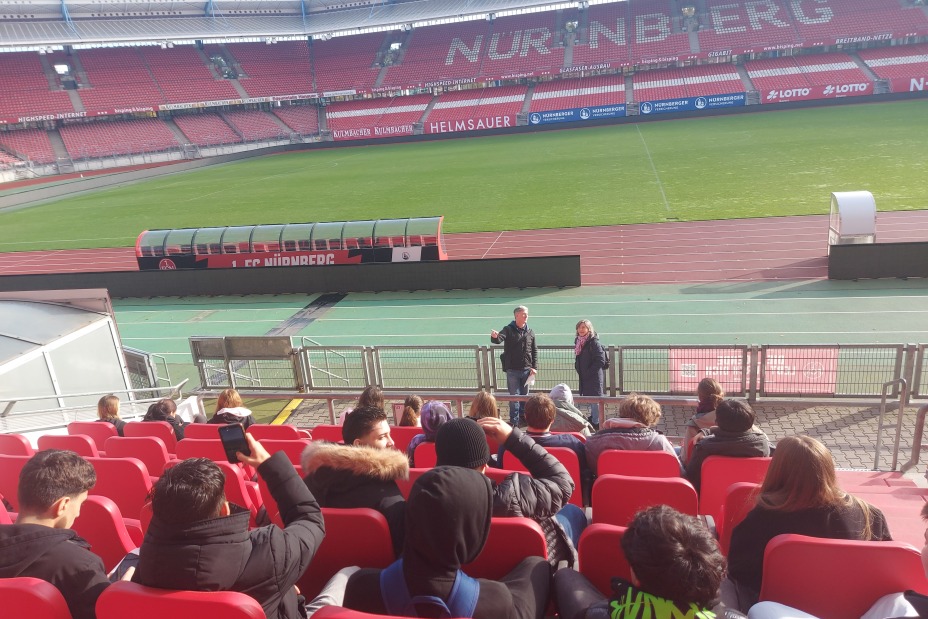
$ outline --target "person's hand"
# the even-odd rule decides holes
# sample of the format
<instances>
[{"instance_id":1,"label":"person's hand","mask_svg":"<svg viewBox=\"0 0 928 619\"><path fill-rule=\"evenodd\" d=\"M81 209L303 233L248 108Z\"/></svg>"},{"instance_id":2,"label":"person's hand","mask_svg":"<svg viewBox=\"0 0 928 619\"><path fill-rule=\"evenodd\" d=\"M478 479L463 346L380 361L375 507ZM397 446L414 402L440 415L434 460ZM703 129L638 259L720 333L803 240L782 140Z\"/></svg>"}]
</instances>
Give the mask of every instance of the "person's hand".
<instances>
[{"instance_id":1,"label":"person's hand","mask_svg":"<svg viewBox=\"0 0 928 619\"><path fill-rule=\"evenodd\" d=\"M491 338L496 339L498 338L499 334L499 332L495 330L491 330L490 335L491 333Z\"/></svg>"},{"instance_id":2,"label":"person's hand","mask_svg":"<svg viewBox=\"0 0 928 619\"><path fill-rule=\"evenodd\" d=\"M271 456L264 447L251 434L246 432L246 439L252 455L248 456L241 452L237 452L237 457L240 462L256 468Z\"/></svg>"},{"instance_id":3,"label":"person's hand","mask_svg":"<svg viewBox=\"0 0 928 619\"><path fill-rule=\"evenodd\" d=\"M536 375L537 373L537 369L533 368L530 368L530 375Z\"/></svg>"},{"instance_id":4,"label":"person's hand","mask_svg":"<svg viewBox=\"0 0 928 619\"><path fill-rule=\"evenodd\" d=\"M508 438L512 432L513 428L507 423L501 419L492 417L478 419L477 422L482 428L486 435L500 444L504 443Z\"/></svg>"},{"instance_id":5,"label":"person's hand","mask_svg":"<svg viewBox=\"0 0 928 619\"><path fill-rule=\"evenodd\" d=\"M135 572L136 568L135 566L129 566L126 570L120 579L122 581L130 581Z\"/></svg>"}]
</instances>

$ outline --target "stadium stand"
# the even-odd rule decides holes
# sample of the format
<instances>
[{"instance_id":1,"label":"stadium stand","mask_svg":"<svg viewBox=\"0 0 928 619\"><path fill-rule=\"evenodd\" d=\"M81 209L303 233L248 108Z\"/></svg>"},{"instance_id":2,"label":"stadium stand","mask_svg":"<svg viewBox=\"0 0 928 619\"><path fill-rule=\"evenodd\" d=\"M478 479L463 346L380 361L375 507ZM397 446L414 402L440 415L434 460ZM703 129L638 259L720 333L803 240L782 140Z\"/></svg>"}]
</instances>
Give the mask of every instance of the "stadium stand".
<instances>
[{"instance_id":1,"label":"stadium stand","mask_svg":"<svg viewBox=\"0 0 928 619\"><path fill-rule=\"evenodd\" d=\"M707 12L698 35L700 50L704 52L731 50L736 53L743 49L755 49L769 46L798 45L798 36L789 13L783 5L778 2L761 3L732 3L725 0L708 0L707 5Z\"/></svg>"},{"instance_id":2,"label":"stadium stand","mask_svg":"<svg viewBox=\"0 0 928 619\"><path fill-rule=\"evenodd\" d=\"M200 114L177 116L174 121L191 143L203 146L213 146L222 144L237 143L242 141L241 136L235 133L231 127L216 113L205 113Z\"/></svg>"},{"instance_id":3,"label":"stadium stand","mask_svg":"<svg viewBox=\"0 0 928 619\"><path fill-rule=\"evenodd\" d=\"M318 117L318 108L311 106L287 106L289 107L274 108L273 113L295 132L301 135L314 135L319 132Z\"/></svg>"},{"instance_id":4,"label":"stadium stand","mask_svg":"<svg viewBox=\"0 0 928 619\"><path fill-rule=\"evenodd\" d=\"M269 139L286 139L288 136L269 113L258 110L246 110L242 111L227 111L220 114L230 126L244 137L245 141L253 141Z\"/></svg>"},{"instance_id":5,"label":"stadium stand","mask_svg":"<svg viewBox=\"0 0 928 619\"><path fill-rule=\"evenodd\" d=\"M158 87L143 56L138 48L115 48L111 49L101 49L81 50L78 55L89 83L82 83L79 92L80 98L87 111L95 111L128 108L141 108L160 105L165 102L164 94Z\"/></svg>"},{"instance_id":6,"label":"stadium stand","mask_svg":"<svg viewBox=\"0 0 928 619\"><path fill-rule=\"evenodd\" d=\"M830 2L827 6L819 8L806 7L806 12L801 16L797 14L794 22L800 38L808 44L834 44L838 38L893 33L899 34L914 33L928 28L928 17L916 6L902 6L898 0L845 0L841 2ZM799 2L800 8L807 5Z\"/></svg>"},{"instance_id":7,"label":"stadium stand","mask_svg":"<svg viewBox=\"0 0 928 619\"><path fill-rule=\"evenodd\" d=\"M538 84L533 92L530 110L531 112L620 104L626 102L624 76L620 75L615 76L611 75L579 79L571 79L554 81Z\"/></svg>"},{"instance_id":8,"label":"stadium stand","mask_svg":"<svg viewBox=\"0 0 928 619\"><path fill-rule=\"evenodd\" d=\"M194 46L177 46L166 50L155 46L138 48L153 77L168 103L177 103L237 99L241 97L228 81L217 79L210 71Z\"/></svg>"},{"instance_id":9,"label":"stadium stand","mask_svg":"<svg viewBox=\"0 0 928 619\"><path fill-rule=\"evenodd\" d=\"M581 30L579 38L574 42L572 65L583 65L608 62L626 62L629 57L629 47L625 28L628 23L627 3L617 3L591 6L588 10L588 27Z\"/></svg>"},{"instance_id":10,"label":"stadium stand","mask_svg":"<svg viewBox=\"0 0 928 619\"><path fill-rule=\"evenodd\" d=\"M735 93L744 91L744 86L738 73L731 65L705 65L678 69L661 69L635 73L633 80L634 99L639 101Z\"/></svg>"},{"instance_id":11,"label":"stadium stand","mask_svg":"<svg viewBox=\"0 0 928 619\"><path fill-rule=\"evenodd\" d=\"M65 125L60 128L60 133L69 154L74 159L80 159L133 153L156 152L168 150L179 146L174 135L164 122L158 119L140 119Z\"/></svg>"},{"instance_id":12,"label":"stadium stand","mask_svg":"<svg viewBox=\"0 0 928 619\"><path fill-rule=\"evenodd\" d=\"M369 129L373 135L375 127L397 127L409 125L408 133L412 132L411 125L419 121L432 98L432 95L414 95L403 97L335 103L326 108L326 119L329 130L336 132ZM336 138L349 136L349 134L334 133ZM370 137L370 135L355 134L355 137Z\"/></svg>"},{"instance_id":13,"label":"stadium stand","mask_svg":"<svg viewBox=\"0 0 928 619\"><path fill-rule=\"evenodd\" d=\"M918 44L914 45L861 50L857 53L869 68L881 79L896 79L928 76L928 44Z\"/></svg>"},{"instance_id":14,"label":"stadium stand","mask_svg":"<svg viewBox=\"0 0 928 619\"><path fill-rule=\"evenodd\" d=\"M429 27L413 31L407 41L408 46L400 64L389 68L383 83L386 86L404 86L433 81L475 78L480 69L480 60L484 52L484 45L489 45L489 27L487 21L479 21Z\"/></svg>"},{"instance_id":15,"label":"stadium stand","mask_svg":"<svg viewBox=\"0 0 928 619\"><path fill-rule=\"evenodd\" d=\"M491 35L482 54L481 74L491 76L503 76L522 73L531 73L538 70L555 69L564 65L564 48L553 44L555 30L555 12L544 12L535 14L497 18L491 25Z\"/></svg>"},{"instance_id":16,"label":"stadium stand","mask_svg":"<svg viewBox=\"0 0 928 619\"><path fill-rule=\"evenodd\" d=\"M16 131L0 132L0 146L13 155L39 163L53 163L57 158L46 131L38 129L25 129Z\"/></svg>"},{"instance_id":17,"label":"stadium stand","mask_svg":"<svg viewBox=\"0 0 928 619\"><path fill-rule=\"evenodd\" d=\"M257 43L241 43L225 45L225 49L230 60L238 62L245 74L239 76L239 82L250 97L258 97L311 93L315 92L309 46L304 41L282 41L273 45ZM218 46L207 46L205 52L210 56L224 51Z\"/></svg>"},{"instance_id":18,"label":"stadium stand","mask_svg":"<svg viewBox=\"0 0 928 619\"><path fill-rule=\"evenodd\" d=\"M633 96L635 101L670 99L687 96L684 84L684 73L682 69L670 68L636 73L633 78Z\"/></svg>"},{"instance_id":19,"label":"stadium stand","mask_svg":"<svg viewBox=\"0 0 928 619\"><path fill-rule=\"evenodd\" d=\"M464 121L474 118L487 118L511 115L513 117L521 111L527 91L527 86L506 86L502 87L446 93L439 97L427 119L426 126L427 131L432 132L429 127L434 124L444 122Z\"/></svg>"},{"instance_id":20,"label":"stadium stand","mask_svg":"<svg viewBox=\"0 0 928 619\"><path fill-rule=\"evenodd\" d=\"M370 89L374 84L380 70L375 64L379 50L384 42L384 32L346 37L341 37L330 40L313 40L311 51L316 88L321 92L357 89Z\"/></svg>"},{"instance_id":21,"label":"stadium stand","mask_svg":"<svg viewBox=\"0 0 928 619\"><path fill-rule=\"evenodd\" d=\"M22 163L22 160L14 156L0 150L0 166L4 166L13 164L18 163Z\"/></svg>"},{"instance_id":22,"label":"stadium stand","mask_svg":"<svg viewBox=\"0 0 928 619\"><path fill-rule=\"evenodd\" d=\"M829 53L795 57L796 64L809 82L814 84L855 83L872 81L847 54L839 53Z\"/></svg>"},{"instance_id":23,"label":"stadium stand","mask_svg":"<svg viewBox=\"0 0 928 619\"><path fill-rule=\"evenodd\" d=\"M810 82L791 56L782 58L755 60L746 62L745 67L752 82L758 90L800 88L811 86Z\"/></svg>"},{"instance_id":24,"label":"stadium stand","mask_svg":"<svg viewBox=\"0 0 928 619\"><path fill-rule=\"evenodd\" d=\"M0 117L17 117L74 112L74 108L66 92L50 90L49 79L45 74L39 55L34 53L17 52L0 54L0 82L3 86L0 90Z\"/></svg>"},{"instance_id":25,"label":"stadium stand","mask_svg":"<svg viewBox=\"0 0 928 619\"><path fill-rule=\"evenodd\" d=\"M631 22L634 23L635 37L632 46L633 57L638 62L649 64L664 58L690 55L692 51L688 34L678 31L674 32L673 25L674 18L667 0L643 0L639 2L630 3L631 13Z\"/></svg>"}]
</instances>

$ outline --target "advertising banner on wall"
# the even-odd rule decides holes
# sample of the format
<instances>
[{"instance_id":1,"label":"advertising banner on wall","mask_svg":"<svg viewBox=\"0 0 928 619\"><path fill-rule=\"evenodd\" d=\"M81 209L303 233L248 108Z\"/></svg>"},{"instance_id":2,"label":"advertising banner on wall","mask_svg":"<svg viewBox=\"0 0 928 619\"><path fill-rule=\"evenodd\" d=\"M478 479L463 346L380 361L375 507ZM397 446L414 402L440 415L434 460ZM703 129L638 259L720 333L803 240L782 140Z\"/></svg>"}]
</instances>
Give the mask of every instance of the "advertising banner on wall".
<instances>
[{"instance_id":1,"label":"advertising banner on wall","mask_svg":"<svg viewBox=\"0 0 928 619\"><path fill-rule=\"evenodd\" d=\"M373 139L400 136L413 135L413 124L400 124L402 125L380 126L358 127L347 129L336 129L332 130L333 139L337 141L349 140Z\"/></svg>"},{"instance_id":2,"label":"advertising banner on wall","mask_svg":"<svg viewBox=\"0 0 928 619\"><path fill-rule=\"evenodd\" d=\"M486 117L478 116L461 119L437 121L425 121L424 133L430 134L471 131L475 131L513 127L517 124L515 115L499 115Z\"/></svg>"},{"instance_id":3,"label":"advertising banner on wall","mask_svg":"<svg viewBox=\"0 0 928 619\"><path fill-rule=\"evenodd\" d=\"M926 82L928 82L928 71L925 75L917 77L903 78L895 78L890 80L891 88L891 92L895 93L906 92L924 92L926 87Z\"/></svg>"},{"instance_id":4,"label":"advertising banner on wall","mask_svg":"<svg viewBox=\"0 0 928 619\"><path fill-rule=\"evenodd\" d=\"M838 365L838 347L820 347L804 348L771 347L766 349L762 386L764 394L834 394L836 390Z\"/></svg>"},{"instance_id":5,"label":"advertising banner on wall","mask_svg":"<svg viewBox=\"0 0 928 619\"><path fill-rule=\"evenodd\" d=\"M699 382L706 377L716 378L726 393L738 393L742 391L746 351L744 348L671 348L669 352L670 388L671 392L695 394Z\"/></svg>"},{"instance_id":6,"label":"advertising banner on wall","mask_svg":"<svg viewBox=\"0 0 928 619\"><path fill-rule=\"evenodd\" d=\"M873 94L873 82L859 82L857 83L849 83L791 87L792 88L772 89L762 93L761 102L766 104L793 101L798 101L829 98L838 98L850 96L859 96Z\"/></svg>"},{"instance_id":7,"label":"advertising banner on wall","mask_svg":"<svg viewBox=\"0 0 928 619\"><path fill-rule=\"evenodd\" d=\"M744 106L746 101L746 96L744 92L696 97L685 97L641 102L639 106L639 112L644 115L721 108Z\"/></svg>"},{"instance_id":8,"label":"advertising banner on wall","mask_svg":"<svg viewBox=\"0 0 928 619\"><path fill-rule=\"evenodd\" d=\"M596 106L534 112L529 114L528 121L530 125L536 125L567 122L574 122L606 118L622 117L626 116L626 104L617 104L616 105Z\"/></svg>"}]
</instances>

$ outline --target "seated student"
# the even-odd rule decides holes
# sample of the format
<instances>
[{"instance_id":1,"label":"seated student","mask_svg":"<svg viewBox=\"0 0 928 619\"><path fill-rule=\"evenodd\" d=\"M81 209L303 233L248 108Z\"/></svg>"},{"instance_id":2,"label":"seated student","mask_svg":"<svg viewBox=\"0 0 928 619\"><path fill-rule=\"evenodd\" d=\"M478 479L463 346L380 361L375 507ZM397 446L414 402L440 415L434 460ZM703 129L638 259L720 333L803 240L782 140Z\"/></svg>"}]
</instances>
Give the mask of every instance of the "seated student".
<instances>
[{"instance_id":1,"label":"seated student","mask_svg":"<svg viewBox=\"0 0 928 619\"><path fill-rule=\"evenodd\" d=\"M525 433L533 439L536 443L545 447L566 447L575 452L579 460L582 482L586 487L592 483L592 476L587 464L584 442L572 434L552 434L550 430L557 414L554 401L545 395L535 395L528 399L524 406L524 414L527 424ZM507 468L504 456L506 450L505 445L501 445L497 460L503 464L503 468Z\"/></svg>"},{"instance_id":2,"label":"seated student","mask_svg":"<svg viewBox=\"0 0 928 619\"><path fill-rule=\"evenodd\" d=\"M477 471L441 465L423 474L412 487L406 511L407 540L401 559L386 569L362 569L349 576L343 603L345 607L369 613L414 616L472 617L476 619L540 619L545 615L550 581L550 567L541 557L527 557L499 581L467 578L460 570L461 566L474 560L486 544L497 501L491 481ZM470 604L465 601L469 592L474 594ZM443 605L448 614L438 614Z\"/></svg>"},{"instance_id":3,"label":"seated student","mask_svg":"<svg viewBox=\"0 0 928 619\"><path fill-rule=\"evenodd\" d=\"M399 424L400 427L421 427L420 418L421 409L423 403L421 397L415 395L411 395L405 398L403 412Z\"/></svg>"},{"instance_id":4,"label":"seated student","mask_svg":"<svg viewBox=\"0 0 928 619\"><path fill-rule=\"evenodd\" d=\"M613 449L651 451L664 451L676 456L676 451L668 439L660 432L653 428L662 416L661 406L648 396L631 393L619 404L619 417L604 420L600 430L586 441L585 446L589 467L596 475L599 456L604 450Z\"/></svg>"},{"instance_id":5,"label":"seated student","mask_svg":"<svg viewBox=\"0 0 928 619\"><path fill-rule=\"evenodd\" d=\"M474 398L470 405L468 418L476 420L487 417L499 418L499 414L498 405L496 400L492 393L485 391L479 391Z\"/></svg>"},{"instance_id":6,"label":"seated student","mask_svg":"<svg viewBox=\"0 0 928 619\"><path fill-rule=\"evenodd\" d=\"M102 560L90 551L89 544L70 529L80 512L81 505L96 482L96 474L91 464L72 451L46 450L39 452L24 465L19 476L18 497L20 508L15 525L0 525L0 578L31 577L42 579L54 585L62 594L74 619L94 619L96 600L109 584Z\"/></svg>"},{"instance_id":7,"label":"seated student","mask_svg":"<svg viewBox=\"0 0 928 619\"><path fill-rule=\"evenodd\" d=\"M886 619L906 617L928 617L928 596L910 590L903 592L887 594L878 599L870 609L860 619ZM765 601L752 606L748 614L749 619L817 619L816 617L802 611L774 602ZM925 542L921 551L923 568L928 578L928 528L925 532ZM928 504L923 504L920 514L923 520L928 520Z\"/></svg>"},{"instance_id":8,"label":"seated student","mask_svg":"<svg viewBox=\"0 0 928 619\"><path fill-rule=\"evenodd\" d=\"M575 505L567 504L575 486L567 471L560 462L520 430L497 418L484 418L478 421L464 418L452 420L443 425L436 438L437 465L463 467L485 473L490 456L486 435L495 440L521 461L531 474L511 473L502 483L491 482L494 498L493 516L526 516L538 522L546 536L549 562L555 567L562 559L573 565L576 560L576 542L586 523L585 514Z\"/></svg>"},{"instance_id":9,"label":"seated student","mask_svg":"<svg viewBox=\"0 0 928 619\"><path fill-rule=\"evenodd\" d=\"M838 486L833 457L823 444L806 434L784 437L779 441L757 498L756 505L733 530L728 558L730 587L726 586L725 598L728 605L746 611L758 600L762 579L764 554L767 543L777 535L791 533L823 538L880 541L891 540L885 517L880 510L845 492Z\"/></svg>"},{"instance_id":10,"label":"seated student","mask_svg":"<svg viewBox=\"0 0 928 619\"><path fill-rule=\"evenodd\" d=\"M719 592L725 573L725 561L714 538L697 518L682 514L665 505L651 507L636 514L622 537L621 548L631 569L631 582L615 577L612 582L613 594L608 599L582 575L572 569L561 569L554 575L554 594L560 617L564 619L635 619L643 617L666 618L708 618L743 619L744 615L720 606Z\"/></svg>"},{"instance_id":11,"label":"seated student","mask_svg":"<svg viewBox=\"0 0 928 619\"><path fill-rule=\"evenodd\" d=\"M178 441L184 439L184 429L187 424L176 415L176 403L171 399L165 398L150 405L142 421L164 421L170 424Z\"/></svg>"},{"instance_id":12,"label":"seated student","mask_svg":"<svg viewBox=\"0 0 928 619\"><path fill-rule=\"evenodd\" d=\"M698 493L701 482L701 467L706 458L713 455L732 457L768 457L770 453L769 441L765 433L755 425L756 416L752 408L745 400L727 399L720 403L715 412L716 426L702 431L696 438L691 459L686 467L686 476Z\"/></svg>"},{"instance_id":13,"label":"seated student","mask_svg":"<svg viewBox=\"0 0 928 619\"><path fill-rule=\"evenodd\" d=\"M686 423L685 432L680 454L681 461L686 465L692 454L692 444L701 431L716 426L716 408L723 400L725 395L720 384L714 378L706 377L701 380L697 387L697 396L698 400L696 412Z\"/></svg>"},{"instance_id":14,"label":"seated student","mask_svg":"<svg viewBox=\"0 0 928 619\"><path fill-rule=\"evenodd\" d=\"M301 605L294 585L306 569L324 537L324 523L319 506L282 451L271 456L249 433L245 435L252 455L238 454L239 461L257 468L257 472L267 481L271 494L279 506L285 529L272 525L249 530L249 511L226 502L224 493L225 479L223 472L215 463L203 458L188 459L166 469L150 493L153 517L141 547L138 566L132 580L143 585L162 589L208 591L237 591L249 595L260 603L268 619L295 619L301 616Z\"/></svg>"},{"instance_id":15,"label":"seated student","mask_svg":"<svg viewBox=\"0 0 928 619\"><path fill-rule=\"evenodd\" d=\"M120 401L117 396L111 394L101 398L98 402L97 406L98 422L108 422L115 427L119 436L123 436L126 422L119 417Z\"/></svg>"},{"instance_id":16,"label":"seated student","mask_svg":"<svg viewBox=\"0 0 928 619\"><path fill-rule=\"evenodd\" d=\"M436 401L429 401L422 408L420 419L420 424L423 430L422 434L418 434L411 439L407 447L406 454L411 466L415 467L415 450L421 443L428 442L435 442L437 433L442 425L454 418L452 414L442 402Z\"/></svg>"},{"instance_id":17,"label":"seated student","mask_svg":"<svg viewBox=\"0 0 928 619\"><path fill-rule=\"evenodd\" d=\"M557 384L550 393L550 397L554 402L557 414L551 429L557 432L578 432L588 437L596 430L580 410L574 405L572 392L566 384ZM597 411L597 421L600 415Z\"/></svg>"},{"instance_id":18,"label":"seated student","mask_svg":"<svg viewBox=\"0 0 928 619\"><path fill-rule=\"evenodd\" d=\"M347 417L342 429L344 446L315 440L304 450L301 460L304 482L322 507L349 508L365 507L374 509L383 514L388 522L395 551L398 555L403 546L404 530L404 498L395 481L409 477L409 464L404 454L392 448L386 414L381 408L361 407L353 410Z\"/></svg>"},{"instance_id":19,"label":"seated student","mask_svg":"<svg viewBox=\"0 0 928 619\"><path fill-rule=\"evenodd\" d=\"M255 423L252 413L248 408L244 407L242 399L239 393L234 389L230 388L221 392L217 398L216 409L213 417L209 419L208 423L213 424L241 424L246 428Z\"/></svg>"}]
</instances>

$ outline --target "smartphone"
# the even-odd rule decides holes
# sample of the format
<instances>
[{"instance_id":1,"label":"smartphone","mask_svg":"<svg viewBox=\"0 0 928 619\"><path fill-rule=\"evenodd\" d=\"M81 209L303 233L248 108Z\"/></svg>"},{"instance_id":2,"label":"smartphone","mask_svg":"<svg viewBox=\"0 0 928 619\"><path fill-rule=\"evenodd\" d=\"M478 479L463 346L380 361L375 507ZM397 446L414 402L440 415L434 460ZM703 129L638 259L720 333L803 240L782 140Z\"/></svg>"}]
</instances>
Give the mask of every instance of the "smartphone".
<instances>
[{"instance_id":1,"label":"smartphone","mask_svg":"<svg viewBox=\"0 0 928 619\"><path fill-rule=\"evenodd\" d=\"M226 454L227 458L230 463L239 463L236 453L240 452L246 455L251 455L251 451L246 440L244 429L241 424L232 424L219 427L219 436Z\"/></svg>"}]
</instances>

